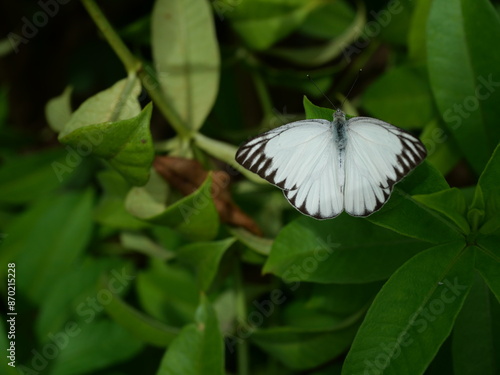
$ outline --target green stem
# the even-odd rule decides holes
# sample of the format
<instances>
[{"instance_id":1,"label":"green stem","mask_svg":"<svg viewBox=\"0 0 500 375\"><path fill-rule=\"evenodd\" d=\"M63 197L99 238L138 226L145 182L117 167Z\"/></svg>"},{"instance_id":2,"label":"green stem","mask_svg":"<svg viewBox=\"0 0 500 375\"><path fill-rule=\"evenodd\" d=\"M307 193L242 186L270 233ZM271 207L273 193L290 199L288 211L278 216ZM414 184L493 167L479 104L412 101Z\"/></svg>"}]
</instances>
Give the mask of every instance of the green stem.
<instances>
[{"instance_id":1,"label":"green stem","mask_svg":"<svg viewBox=\"0 0 500 375\"><path fill-rule=\"evenodd\" d=\"M187 139L191 137L191 131L187 128L175 109L164 97L160 85L152 73L143 67L142 62L133 55L116 32L94 0L82 0L82 3L97 26L104 36L107 41L124 65L128 74L137 74L140 79L142 84L148 92L156 106L162 113L180 137Z\"/></svg>"},{"instance_id":2,"label":"green stem","mask_svg":"<svg viewBox=\"0 0 500 375\"><path fill-rule=\"evenodd\" d=\"M238 325L244 326L248 329L246 322L247 316L246 299L243 284L241 270L241 263L238 261L235 267L235 273L234 271L235 279L236 301L236 320ZM248 344L247 339L243 338L237 342L237 353L238 375L249 375L249 359Z\"/></svg>"}]
</instances>

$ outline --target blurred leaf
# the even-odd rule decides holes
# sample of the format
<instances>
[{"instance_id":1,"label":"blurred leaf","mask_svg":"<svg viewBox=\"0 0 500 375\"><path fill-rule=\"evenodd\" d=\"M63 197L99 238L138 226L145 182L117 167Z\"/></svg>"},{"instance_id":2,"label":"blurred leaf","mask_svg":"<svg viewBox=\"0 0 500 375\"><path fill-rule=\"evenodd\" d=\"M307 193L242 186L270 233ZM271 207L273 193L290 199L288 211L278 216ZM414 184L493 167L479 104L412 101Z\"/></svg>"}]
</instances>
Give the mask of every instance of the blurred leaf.
<instances>
[{"instance_id":1,"label":"blurred leaf","mask_svg":"<svg viewBox=\"0 0 500 375\"><path fill-rule=\"evenodd\" d=\"M327 2L314 9L307 17L298 30L300 32L316 38L328 39L337 37L343 33L349 28L356 15L349 3L343 0L338 0L331 2Z\"/></svg>"},{"instance_id":2,"label":"blurred leaf","mask_svg":"<svg viewBox=\"0 0 500 375\"><path fill-rule=\"evenodd\" d=\"M260 254L265 255L269 255L273 242L273 240L265 238L259 237L253 234L242 228L228 228L229 232L239 241L245 245L249 248Z\"/></svg>"},{"instance_id":3,"label":"blurred leaf","mask_svg":"<svg viewBox=\"0 0 500 375\"><path fill-rule=\"evenodd\" d=\"M449 334L473 282L473 248L464 249L464 242L450 242L432 248L415 256L393 274L374 300L357 334L343 367L343 374L356 374L366 372L379 372L399 374L408 373L423 373L436 354L439 348Z\"/></svg>"},{"instance_id":4,"label":"blurred leaf","mask_svg":"<svg viewBox=\"0 0 500 375\"><path fill-rule=\"evenodd\" d=\"M288 283L294 283L301 281L324 283L366 283L387 278L406 261L419 252L429 247L427 243L401 236L393 232L374 225L365 220L343 214L334 220L326 221L319 221L306 217L302 217L294 221L282 229L275 240L269 257L264 267L263 273L271 272L281 277Z\"/></svg>"},{"instance_id":5,"label":"blurred leaf","mask_svg":"<svg viewBox=\"0 0 500 375\"><path fill-rule=\"evenodd\" d=\"M467 208L465 198L461 191L457 188L450 188L452 189L443 190L432 194L420 195L414 195L413 198L417 201L422 203L442 214L444 216L452 220L460 229L464 234L468 234L470 231L469 225L466 219L466 212Z\"/></svg>"},{"instance_id":6,"label":"blurred leaf","mask_svg":"<svg viewBox=\"0 0 500 375\"><path fill-rule=\"evenodd\" d=\"M137 99L141 89L139 80L134 75L119 81L110 88L99 93L86 100L73 114L60 133L59 138L60 141L74 131L89 125L94 125L128 119L137 116L140 112L140 106Z\"/></svg>"},{"instance_id":7,"label":"blurred leaf","mask_svg":"<svg viewBox=\"0 0 500 375\"><path fill-rule=\"evenodd\" d=\"M219 328L216 315L212 307L209 303L206 297L202 295L201 303L196 312L195 319L195 323L185 326L179 335L170 345L163 358L159 369L156 375L172 375L176 374L181 375L222 375L225 373L224 368L224 351L223 340Z\"/></svg>"},{"instance_id":8,"label":"blurred leaf","mask_svg":"<svg viewBox=\"0 0 500 375\"><path fill-rule=\"evenodd\" d=\"M199 130L213 106L218 92L220 61L217 38L215 34L213 17L208 2L204 0L156 0L152 15L152 45L153 59L161 88L166 100L171 102L175 109L190 130Z\"/></svg>"},{"instance_id":9,"label":"blurred leaf","mask_svg":"<svg viewBox=\"0 0 500 375\"><path fill-rule=\"evenodd\" d=\"M210 173L203 185L190 195L179 200L165 208L164 203L166 192L162 186L166 183L155 173L148 183L144 188L135 188L130 191L126 201L126 209L135 216L150 223L170 227L175 229L188 238L196 240L211 240L216 236L219 226L219 217L212 199L211 192L212 178Z\"/></svg>"},{"instance_id":10,"label":"blurred leaf","mask_svg":"<svg viewBox=\"0 0 500 375\"><path fill-rule=\"evenodd\" d=\"M48 101L45 107L45 114L47 121L49 125L54 131L58 133L62 131L66 123L70 120L72 112L71 103L71 94L73 90L72 86L68 85L60 96L58 96Z\"/></svg>"},{"instance_id":11,"label":"blurred leaf","mask_svg":"<svg viewBox=\"0 0 500 375\"><path fill-rule=\"evenodd\" d=\"M153 241L147 236L143 234L135 232L121 232L120 235L120 241L125 249L133 250L146 255L152 257L162 260L168 260L177 256L172 251L168 251L160 245Z\"/></svg>"},{"instance_id":12,"label":"blurred leaf","mask_svg":"<svg viewBox=\"0 0 500 375\"><path fill-rule=\"evenodd\" d=\"M54 285L58 283L63 273L71 269L74 262L80 259L91 238L92 226L91 213L94 196L92 189L84 192L65 193L55 197L45 198L37 203L11 223L5 231L9 235L5 240L0 260L8 262L13 261L23 266L17 268L16 283L18 292L29 298L32 302L39 304L44 302L46 292ZM25 235L29 232L29 236Z\"/></svg>"},{"instance_id":13,"label":"blurred leaf","mask_svg":"<svg viewBox=\"0 0 500 375\"><path fill-rule=\"evenodd\" d=\"M192 274L182 268L176 267L152 258L149 268L139 273L136 284L138 297L142 307L147 313L171 326L181 326L191 321L197 307L199 296L199 292Z\"/></svg>"},{"instance_id":14,"label":"blurred leaf","mask_svg":"<svg viewBox=\"0 0 500 375\"><path fill-rule=\"evenodd\" d=\"M488 288L480 277L476 274L475 281L461 311L457 318L453 332L453 342L452 340L454 374L459 375L494 375L498 373L498 358L493 351L493 318L490 303Z\"/></svg>"},{"instance_id":15,"label":"blurred leaf","mask_svg":"<svg viewBox=\"0 0 500 375\"><path fill-rule=\"evenodd\" d=\"M129 182L133 185L142 186L148 181L150 168L154 157L154 150L149 126L152 110L151 102L137 116L123 120L89 125L77 128L59 139L62 143L69 144L86 155L91 154L103 158Z\"/></svg>"},{"instance_id":16,"label":"blurred leaf","mask_svg":"<svg viewBox=\"0 0 500 375\"><path fill-rule=\"evenodd\" d=\"M385 4L381 2L385 5L383 9L373 10L369 13L375 18L372 22L376 22L380 26L376 28L371 28L367 25L365 33L372 38L377 37L378 35L378 30L380 30L380 37L385 41L393 45L406 46L414 3L411 0L409 1L390 1Z\"/></svg>"},{"instance_id":17,"label":"blurred leaf","mask_svg":"<svg viewBox=\"0 0 500 375\"><path fill-rule=\"evenodd\" d=\"M50 289L46 291L44 297L35 326L37 336L40 343L46 343L50 338L49 334L63 330L71 322L76 322L82 324L94 319L103 309L97 310L88 302L96 298L96 285L101 274L107 271L116 273L128 269L124 261L119 259L100 259L96 260L90 257L86 257L82 262L72 267L62 274L58 282L53 285ZM118 293L126 291L126 285L120 285L116 291Z\"/></svg>"},{"instance_id":18,"label":"blurred leaf","mask_svg":"<svg viewBox=\"0 0 500 375\"><path fill-rule=\"evenodd\" d=\"M399 66L388 71L382 75L373 83L367 88L362 97L362 106L374 117L406 129L411 128L421 128L435 117L432 95L427 79L426 73L423 69L406 66Z\"/></svg>"},{"instance_id":19,"label":"blurred leaf","mask_svg":"<svg viewBox=\"0 0 500 375\"><path fill-rule=\"evenodd\" d=\"M304 21L310 12L319 6L323 2L319 0L307 1L309 0L248 0L243 2L239 2L236 6L231 6L231 1L227 0L223 0L221 5L229 6L230 11L224 13L230 20L233 27L244 41L251 49L260 50L266 50L278 41L286 37L300 26Z\"/></svg>"},{"instance_id":20,"label":"blurred leaf","mask_svg":"<svg viewBox=\"0 0 500 375\"><path fill-rule=\"evenodd\" d=\"M277 47L269 50L267 53L284 59L296 64L307 66L318 66L326 63L342 54L350 62L351 50L347 47L360 37L366 22L366 10L363 3L360 2L358 8L356 15L351 24L340 35L324 45L316 47L294 48ZM335 21L330 18L330 23Z\"/></svg>"},{"instance_id":21,"label":"blurred leaf","mask_svg":"<svg viewBox=\"0 0 500 375\"><path fill-rule=\"evenodd\" d=\"M111 282L112 278L108 275L101 277L99 285L99 292L104 291L108 291L109 299L104 306L105 310L116 322L137 339L154 346L165 347L171 343L179 333L178 329L165 325L161 322L147 316L142 313L122 300L117 294L113 293Z\"/></svg>"},{"instance_id":22,"label":"blurred leaf","mask_svg":"<svg viewBox=\"0 0 500 375\"><path fill-rule=\"evenodd\" d=\"M99 223L113 228L126 229L132 230L136 229L140 229L148 226L148 224L132 216L125 208L125 199L131 187L131 185L116 171L112 169L109 169L98 172L96 176L103 191L98 204L95 208L93 214L94 220Z\"/></svg>"},{"instance_id":23,"label":"blurred leaf","mask_svg":"<svg viewBox=\"0 0 500 375\"><path fill-rule=\"evenodd\" d=\"M64 349L60 351L51 369L50 375L64 375L71 374L75 375L91 373L117 363L125 361L139 353L143 346L140 342L136 340L122 328L113 322L101 320L92 322L77 327L77 338L63 335L59 336L59 345L63 345ZM67 340L64 344L62 340Z\"/></svg>"},{"instance_id":24,"label":"blurred leaf","mask_svg":"<svg viewBox=\"0 0 500 375\"><path fill-rule=\"evenodd\" d=\"M207 291L209 288L217 273L219 265L223 255L231 246L235 242L235 238L228 238L223 240L210 242L199 242L186 245L180 248L176 251L180 261L184 262L195 268L196 272L198 285L201 291Z\"/></svg>"},{"instance_id":25,"label":"blurred leaf","mask_svg":"<svg viewBox=\"0 0 500 375\"><path fill-rule=\"evenodd\" d=\"M492 49L490 45L500 38L500 19L489 1L485 0L472 1L462 0L437 0L432 3L427 30L427 44L428 66L431 85L438 108L445 122L467 160L478 174L482 171L488 160L489 156L500 140L500 129L498 125L498 102L500 102L500 90L497 89L500 81L500 50Z\"/></svg>"}]
</instances>

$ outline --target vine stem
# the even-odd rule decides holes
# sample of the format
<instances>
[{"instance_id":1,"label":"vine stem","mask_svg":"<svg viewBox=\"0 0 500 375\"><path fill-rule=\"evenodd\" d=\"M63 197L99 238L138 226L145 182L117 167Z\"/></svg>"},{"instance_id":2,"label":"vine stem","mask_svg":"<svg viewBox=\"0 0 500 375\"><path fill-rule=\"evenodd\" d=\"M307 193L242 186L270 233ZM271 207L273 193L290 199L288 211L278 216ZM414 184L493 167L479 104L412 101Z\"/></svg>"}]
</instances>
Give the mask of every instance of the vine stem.
<instances>
[{"instance_id":1,"label":"vine stem","mask_svg":"<svg viewBox=\"0 0 500 375\"><path fill-rule=\"evenodd\" d=\"M247 315L246 298L243 286L242 274L240 261L237 261L234 273L235 280L236 302L236 318L237 324L248 328L246 323ZM237 357L238 375L249 375L249 352L247 338L243 338L237 341Z\"/></svg>"},{"instance_id":2,"label":"vine stem","mask_svg":"<svg viewBox=\"0 0 500 375\"><path fill-rule=\"evenodd\" d=\"M188 139L192 136L191 132L180 117L175 109L170 102L166 100L161 90L161 87L153 73L148 69L144 69L142 62L133 55L122 40L94 0L82 0L82 3L92 19L116 54L123 63L128 75L137 75L153 101L155 105L169 122L176 132L181 138Z\"/></svg>"}]
</instances>

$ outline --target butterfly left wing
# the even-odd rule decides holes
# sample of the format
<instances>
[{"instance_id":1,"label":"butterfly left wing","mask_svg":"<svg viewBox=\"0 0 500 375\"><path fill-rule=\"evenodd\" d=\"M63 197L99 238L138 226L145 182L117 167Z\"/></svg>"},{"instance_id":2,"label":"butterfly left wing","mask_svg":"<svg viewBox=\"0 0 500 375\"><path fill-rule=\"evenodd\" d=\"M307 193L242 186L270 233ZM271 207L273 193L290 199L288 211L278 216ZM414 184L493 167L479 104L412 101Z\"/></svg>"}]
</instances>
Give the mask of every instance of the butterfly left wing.
<instances>
[{"instance_id":1,"label":"butterfly left wing","mask_svg":"<svg viewBox=\"0 0 500 375\"><path fill-rule=\"evenodd\" d=\"M239 148L236 155L236 159L241 165L282 189L289 202L301 212L318 219L324 219L334 217L341 213L343 209L342 185L344 173L340 166L336 137L336 133L332 131L330 122L325 120L304 120L291 123L266 132L248 141Z\"/></svg>"},{"instance_id":2,"label":"butterfly left wing","mask_svg":"<svg viewBox=\"0 0 500 375\"><path fill-rule=\"evenodd\" d=\"M407 132L390 124L373 118L363 117L355 117L347 121L347 139L345 157L345 179L344 204L346 212L354 216L367 216L381 208L389 198L395 183L399 181L426 158L426 149L419 140Z\"/></svg>"}]
</instances>

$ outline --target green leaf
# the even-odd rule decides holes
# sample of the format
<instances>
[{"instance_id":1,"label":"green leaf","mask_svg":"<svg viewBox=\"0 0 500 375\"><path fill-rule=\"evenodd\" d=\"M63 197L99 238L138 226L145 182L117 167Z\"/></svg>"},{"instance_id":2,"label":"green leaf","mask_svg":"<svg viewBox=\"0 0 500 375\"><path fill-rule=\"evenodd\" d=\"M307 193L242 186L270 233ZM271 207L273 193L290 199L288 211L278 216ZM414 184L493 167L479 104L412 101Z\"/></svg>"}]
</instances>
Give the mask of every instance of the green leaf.
<instances>
[{"instance_id":1,"label":"green leaf","mask_svg":"<svg viewBox=\"0 0 500 375\"><path fill-rule=\"evenodd\" d=\"M218 46L214 28L214 22L209 3L205 0L156 0L152 15L152 45L153 59L161 88L166 100L172 103L175 109L188 128L193 131L199 130L214 104L218 92L220 61Z\"/></svg>"},{"instance_id":2,"label":"green leaf","mask_svg":"<svg viewBox=\"0 0 500 375\"><path fill-rule=\"evenodd\" d=\"M244 41L251 49L260 50L266 50L278 41L286 37L302 24L310 12L320 5L321 1L316 0L312 1L304 0L249 0L238 3L238 6L231 6L231 1L227 0L223 0L219 6L224 5L229 6L232 11L224 13L230 20L233 27Z\"/></svg>"},{"instance_id":3,"label":"green leaf","mask_svg":"<svg viewBox=\"0 0 500 375\"><path fill-rule=\"evenodd\" d=\"M162 260L168 260L173 258L177 255L173 252L167 250L146 235L136 232L120 232L120 241L122 245L125 249L136 251L145 255Z\"/></svg>"},{"instance_id":4,"label":"green leaf","mask_svg":"<svg viewBox=\"0 0 500 375\"><path fill-rule=\"evenodd\" d=\"M147 316L126 303L118 295L113 292L112 278L108 275L103 275L100 280L98 293L103 293L105 290L109 296L104 307L106 311L116 322L137 339L149 344L160 347L165 347L171 343L177 336L179 332L177 328L168 326L159 321ZM127 277L132 278L132 276Z\"/></svg>"},{"instance_id":5,"label":"green leaf","mask_svg":"<svg viewBox=\"0 0 500 375\"><path fill-rule=\"evenodd\" d=\"M202 294L201 303L196 312L195 323L185 326L179 335L172 343L169 347L163 358L159 369L157 375L224 375L224 347L216 316L212 306L209 303L206 297Z\"/></svg>"},{"instance_id":6,"label":"green leaf","mask_svg":"<svg viewBox=\"0 0 500 375\"><path fill-rule=\"evenodd\" d=\"M449 188L449 187L441 174L440 174L426 162L424 162L399 183L395 187L390 199L381 210L369 216L367 220L383 227L388 228L404 235L437 244L442 242L456 240L464 237L457 227L431 209L415 200L412 195L432 194ZM428 228L433 228L432 232Z\"/></svg>"},{"instance_id":7,"label":"green leaf","mask_svg":"<svg viewBox=\"0 0 500 375\"><path fill-rule=\"evenodd\" d=\"M88 125L76 129L60 138L61 142L70 145L78 150L85 149L85 155L91 154L103 158L129 182L133 185L142 186L148 181L150 168L154 157L154 149L149 126L152 110L151 102L137 116L119 121Z\"/></svg>"},{"instance_id":8,"label":"green leaf","mask_svg":"<svg viewBox=\"0 0 500 375\"><path fill-rule=\"evenodd\" d=\"M251 339L256 345L276 358L289 368L295 370L304 370L319 366L339 356L348 349L357 331L358 324L351 324L346 327L344 326L327 329L323 328L319 329L310 329L290 327L279 327L257 330L252 333Z\"/></svg>"},{"instance_id":9,"label":"green leaf","mask_svg":"<svg viewBox=\"0 0 500 375\"><path fill-rule=\"evenodd\" d=\"M180 248L176 251L180 260L195 268L196 272L198 285L201 291L207 291L209 288L217 273L219 264L224 254L236 240L235 238L228 238L224 240L209 242L199 242L186 245Z\"/></svg>"},{"instance_id":10,"label":"green leaf","mask_svg":"<svg viewBox=\"0 0 500 375\"><path fill-rule=\"evenodd\" d=\"M364 4L360 2L356 15L349 26L345 28L342 34L325 44L320 46L300 48L289 48L281 47L270 49L267 53L284 59L299 65L310 66L317 66L322 65L342 54L350 62L351 49L347 48L362 35L363 29L366 23L366 10ZM331 24L336 21L330 17L329 22Z\"/></svg>"},{"instance_id":11,"label":"green leaf","mask_svg":"<svg viewBox=\"0 0 500 375\"><path fill-rule=\"evenodd\" d=\"M159 320L171 326L182 326L192 321L192 318L197 308L199 297L199 292L192 274L183 268L177 267L156 259L152 259L148 269L139 273L136 284L138 297L142 308L149 314Z\"/></svg>"},{"instance_id":12,"label":"green leaf","mask_svg":"<svg viewBox=\"0 0 500 375\"><path fill-rule=\"evenodd\" d=\"M251 233L245 229L240 227L238 228L231 228L227 228L231 234L239 241L245 245L249 248L260 254L267 256L269 255L274 240L257 236Z\"/></svg>"},{"instance_id":13,"label":"green leaf","mask_svg":"<svg viewBox=\"0 0 500 375\"><path fill-rule=\"evenodd\" d=\"M478 248L476 254L476 261L475 266L476 268L488 285L492 292L500 303L500 249L498 245L500 242L500 238L499 234L494 236L482 236L478 237L477 242Z\"/></svg>"},{"instance_id":14,"label":"green leaf","mask_svg":"<svg viewBox=\"0 0 500 375\"><path fill-rule=\"evenodd\" d=\"M362 97L362 105L370 115L402 128L421 128L435 117L435 112L432 98L432 94L427 79L427 74L424 69L410 66L398 66L386 72L367 88ZM404 81L404 87L400 84Z\"/></svg>"},{"instance_id":15,"label":"green leaf","mask_svg":"<svg viewBox=\"0 0 500 375\"><path fill-rule=\"evenodd\" d=\"M93 96L85 101L73 114L60 133L59 138L60 141L70 133L85 126L117 121L131 118L137 116L140 112L140 106L137 97L139 96L141 88L139 80L134 76L130 76L121 80L111 87Z\"/></svg>"},{"instance_id":16,"label":"green leaf","mask_svg":"<svg viewBox=\"0 0 500 375\"><path fill-rule=\"evenodd\" d=\"M148 226L148 224L133 217L125 208L124 202L131 186L119 173L112 169L100 171L97 175L97 179L103 191L103 193L97 206L95 207L93 215L94 220L100 224L114 228L134 230L143 228Z\"/></svg>"},{"instance_id":17,"label":"green leaf","mask_svg":"<svg viewBox=\"0 0 500 375\"><path fill-rule=\"evenodd\" d=\"M311 12L298 30L300 32L315 38L328 39L337 37L348 29L356 14L350 4L343 0L338 0L333 2L327 2L322 4Z\"/></svg>"},{"instance_id":18,"label":"green leaf","mask_svg":"<svg viewBox=\"0 0 500 375\"><path fill-rule=\"evenodd\" d=\"M449 334L471 286L473 279L474 252L470 248L464 250L464 244L460 242L451 242L430 249L417 255L396 271L384 286L373 302L357 334L343 367L343 374L375 373L394 374L422 374L434 357Z\"/></svg>"},{"instance_id":19,"label":"green leaf","mask_svg":"<svg viewBox=\"0 0 500 375\"><path fill-rule=\"evenodd\" d=\"M87 324L78 326L73 330L73 336L65 335L60 331L54 335L60 334L59 339L59 344L64 345L64 350L60 350L59 354L55 360L50 372L51 375L64 375L71 374L78 375L82 374L95 373L99 370L114 364L125 361L139 353L143 346L140 342L136 340L122 328L113 322L105 320L93 321Z\"/></svg>"},{"instance_id":20,"label":"green leaf","mask_svg":"<svg viewBox=\"0 0 500 375\"><path fill-rule=\"evenodd\" d=\"M464 234L468 234L470 231L469 225L466 219L467 207L464 195L458 188L450 188L452 189L443 190L435 193L424 195L414 195L413 198L417 201L422 203L440 213L444 216L452 220L460 229Z\"/></svg>"},{"instance_id":21,"label":"green leaf","mask_svg":"<svg viewBox=\"0 0 500 375\"><path fill-rule=\"evenodd\" d=\"M453 333L453 366L455 375L493 375L497 374L498 368L495 363L499 360L493 351L493 318L490 303L490 295L487 287L482 279L476 274L475 281L461 311L457 318Z\"/></svg>"},{"instance_id":22,"label":"green leaf","mask_svg":"<svg viewBox=\"0 0 500 375\"><path fill-rule=\"evenodd\" d=\"M173 228L182 234L187 238L195 240L211 240L216 236L219 226L219 217L212 198L211 192L212 178L210 173L205 181L196 191L166 207L165 203L167 192L167 188L163 180L156 173L152 173L152 177L148 183L144 188L135 188L131 190L126 200L126 209L135 216L150 223L169 227Z\"/></svg>"},{"instance_id":23,"label":"green leaf","mask_svg":"<svg viewBox=\"0 0 500 375\"><path fill-rule=\"evenodd\" d=\"M343 214L334 220L326 221L319 221L306 217L302 217L294 221L282 229L275 240L269 257L262 272L270 272L283 278L286 283L295 283L302 281L325 283L365 283L388 278L392 273L406 261L429 246L427 243L404 237L393 232L374 225L365 220Z\"/></svg>"},{"instance_id":24,"label":"green leaf","mask_svg":"<svg viewBox=\"0 0 500 375\"><path fill-rule=\"evenodd\" d=\"M500 129L498 125L498 102L500 102L500 50L492 49L490 45L500 38L500 20L489 0L470 1L466 0L438 0L432 2L427 28L427 44L428 66L431 85L438 108L448 128L456 140L463 154L474 169L479 174L488 161L489 156L500 140ZM464 62L457 65L457 61Z\"/></svg>"},{"instance_id":25,"label":"green leaf","mask_svg":"<svg viewBox=\"0 0 500 375\"><path fill-rule=\"evenodd\" d=\"M72 86L67 86L62 94L48 101L45 107L45 114L47 121L49 125L54 131L58 133L62 131L67 122L70 120L72 112L71 103L71 94L73 90Z\"/></svg>"},{"instance_id":26,"label":"green leaf","mask_svg":"<svg viewBox=\"0 0 500 375\"><path fill-rule=\"evenodd\" d=\"M320 107L313 104L304 94L303 100L303 104L305 111L306 119L324 119L329 121L333 121L334 109Z\"/></svg>"},{"instance_id":27,"label":"green leaf","mask_svg":"<svg viewBox=\"0 0 500 375\"><path fill-rule=\"evenodd\" d=\"M479 229L483 233L490 233L500 228L500 220L499 216L500 210L500 145L499 143L479 179L476 189L474 203L471 208L476 208L486 213L483 226ZM485 201L484 207L477 203ZM477 196L482 193L482 197Z\"/></svg>"},{"instance_id":28,"label":"green leaf","mask_svg":"<svg viewBox=\"0 0 500 375\"><path fill-rule=\"evenodd\" d=\"M46 293L53 285L58 283L62 273L71 269L73 265L83 254L91 238L92 226L91 212L94 198L93 190L88 190L84 192L62 194L56 197L46 197L34 205L26 212L17 218L4 231L9 234L4 243L0 258L4 263L15 262L21 265L16 271L17 290L36 304L43 303Z\"/></svg>"}]
</instances>

